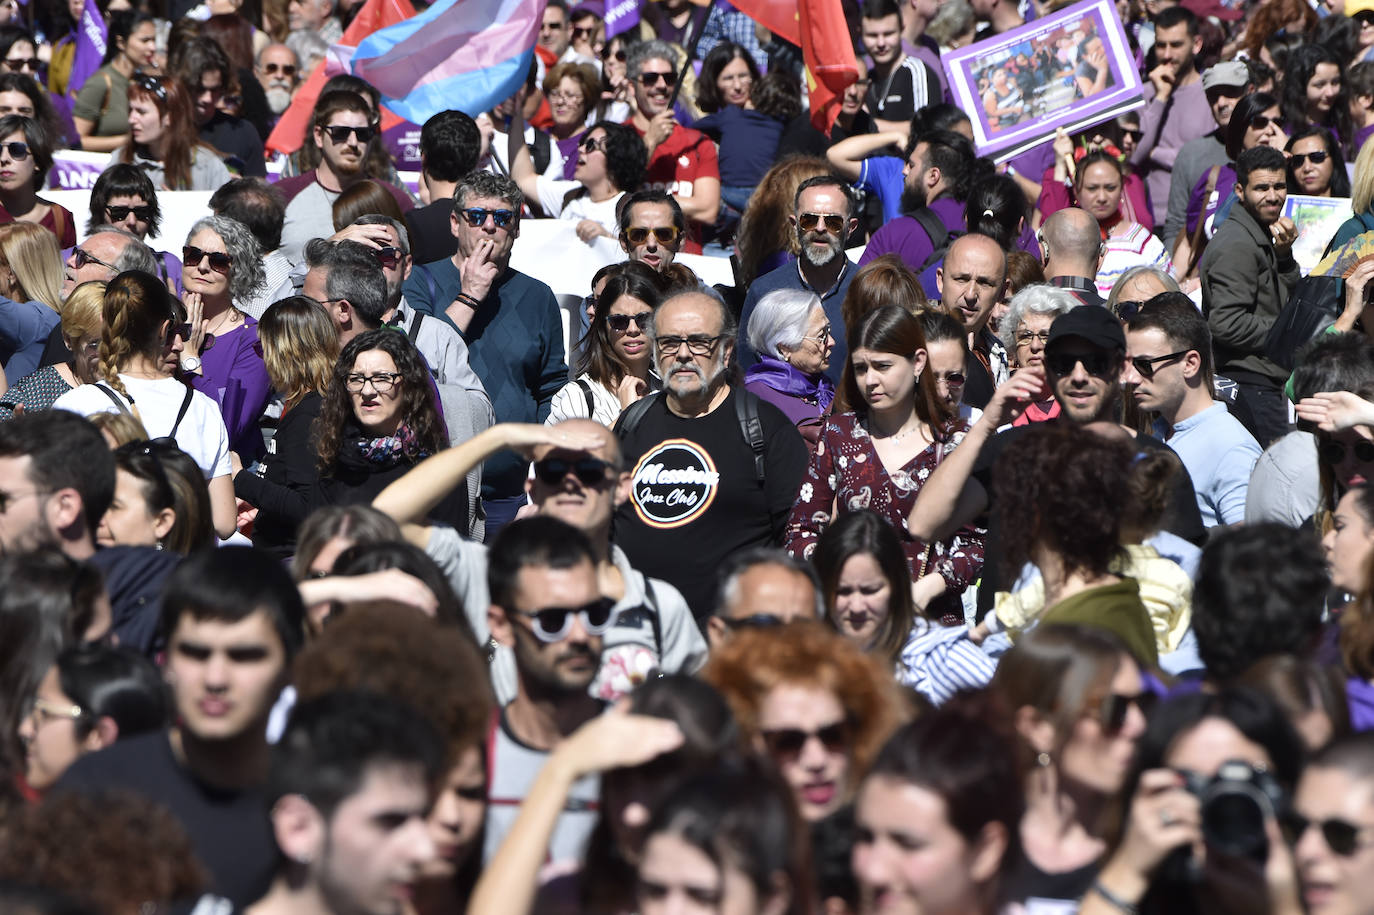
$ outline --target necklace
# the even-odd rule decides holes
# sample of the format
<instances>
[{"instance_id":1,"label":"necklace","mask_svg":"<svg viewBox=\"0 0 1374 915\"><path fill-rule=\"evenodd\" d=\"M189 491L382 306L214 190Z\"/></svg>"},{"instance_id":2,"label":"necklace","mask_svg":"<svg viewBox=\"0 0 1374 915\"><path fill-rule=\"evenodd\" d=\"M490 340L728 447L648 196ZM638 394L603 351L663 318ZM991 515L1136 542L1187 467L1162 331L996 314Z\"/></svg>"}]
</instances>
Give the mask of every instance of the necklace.
<instances>
[{"instance_id":1,"label":"necklace","mask_svg":"<svg viewBox=\"0 0 1374 915\"><path fill-rule=\"evenodd\" d=\"M231 305L221 316L215 327L207 327L207 333L215 334L217 336L222 335L223 329L227 326L239 323L241 319L240 314L237 308Z\"/></svg>"},{"instance_id":2,"label":"necklace","mask_svg":"<svg viewBox=\"0 0 1374 915\"><path fill-rule=\"evenodd\" d=\"M922 429L922 423L917 419L913 424L898 431L882 437L884 441L895 443L902 441L913 433L919 433Z\"/></svg>"}]
</instances>

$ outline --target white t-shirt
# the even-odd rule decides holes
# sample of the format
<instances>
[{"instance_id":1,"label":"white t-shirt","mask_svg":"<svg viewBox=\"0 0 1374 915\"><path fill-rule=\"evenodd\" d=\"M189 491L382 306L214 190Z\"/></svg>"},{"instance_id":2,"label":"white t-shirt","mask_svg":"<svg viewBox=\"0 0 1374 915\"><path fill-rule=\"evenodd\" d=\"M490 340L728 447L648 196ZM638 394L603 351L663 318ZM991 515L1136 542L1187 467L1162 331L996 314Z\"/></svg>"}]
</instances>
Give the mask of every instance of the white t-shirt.
<instances>
[{"instance_id":1,"label":"white t-shirt","mask_svg":"<svg viewBox=\"0 0 1374 915\"><path fill-rule=\"evenodd\" d=\"M231 474L227 428L217 405L205 394L193 390L191 402L177 429L175 439L179 447L196 461L207 480ZM119 379L132 398L132 405L112 387L105 385L138 416L149 436L155 438L169 436L188 388L174 378L140 379L121 373ZM114 401L94 384L84 384L59 397L53 406L87 416L99 413L120 413Z\"/></svg>"},{"instance_id":2,"label":"white t-shirt","mask_svg":"<svg viewBox=\"0 0 1374 915\"><path fill-rule=\"evenodd\" d=\"M600 224L613 236L618 235L617 206L625 192L618 193L613 197L599 203L593 202L589 195L583 195L570 202L565 210L563 203L566 194L581 187L581 182L550 177L546 174L536 177L540 205L549 216L576 221L590 219Z\"/></svg>"}]
</instances>

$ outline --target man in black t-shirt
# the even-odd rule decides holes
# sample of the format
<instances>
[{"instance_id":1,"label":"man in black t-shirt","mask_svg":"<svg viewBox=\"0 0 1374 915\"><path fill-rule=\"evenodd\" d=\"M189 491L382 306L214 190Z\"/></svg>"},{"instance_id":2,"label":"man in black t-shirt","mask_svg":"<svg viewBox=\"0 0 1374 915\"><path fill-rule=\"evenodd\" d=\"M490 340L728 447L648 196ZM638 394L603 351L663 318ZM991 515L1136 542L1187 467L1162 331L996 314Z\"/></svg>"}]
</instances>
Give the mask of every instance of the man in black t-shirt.
<instances>
[{"instance_id":1,"label":"man in black t-shirt","mask_svg":"<svg viewBox=\"0 0 1374 915\"><path fill-rule=\"evenodd\" d=\"M717 570L724 559L749 547L779 544L809 456L801 435L781 411L731 383L736 327L724 303L701 291L673 296L659 308L654 319L654 353L665 390L624 412L616 429L632 471L630 498L616 510L614 538L636 569L674 585L682 592L699 623L712 609Z\"/></svg>"},{"instance_id":2,"label":"man in black t-shirt","mask_svg":"<svg viewBox=\"0 0 1374 915\"><path fill-rule=\"evenodd\" d=\"M879 132L899 131L906 132L916 111L942 98L939 79L926 63L905 54L902 45L902 26L900 9L895 0L866 0L861 11L861 40L872 61L869 86L865 104Z\"/></svg>"}]
</instances>

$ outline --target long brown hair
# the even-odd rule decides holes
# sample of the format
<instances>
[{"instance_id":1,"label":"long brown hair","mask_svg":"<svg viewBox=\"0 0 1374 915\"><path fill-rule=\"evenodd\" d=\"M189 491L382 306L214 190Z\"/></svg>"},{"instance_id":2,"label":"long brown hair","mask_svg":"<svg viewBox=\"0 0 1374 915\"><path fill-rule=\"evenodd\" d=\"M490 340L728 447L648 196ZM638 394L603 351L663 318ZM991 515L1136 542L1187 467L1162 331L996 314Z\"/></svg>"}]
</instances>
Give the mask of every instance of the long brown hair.
<instances>
[{"instance_id":1,"label":"long brown hair","mask_svg":"<svg viewBox=\"0 0 1374 915\"><path fill-rule=\"evenodd\" d=\"M325 308L318 302L305 296L292 296L272 304L263 315L258 327L266 369L275 389L282 393L287 411L297 405L307 394L323 392L329 385L340 352L337 329Z\"/></svg>"},{"instance_id":2,"label":"long brown hair","mask_svg":"<svg viewBox=\"0 0 1374 915\"><path fill-rule=\"evenodd\" d=\"M136 354L155 360L160 357L165 340L164 325L177 320L176 302L159 279L147 273L131 270L119 274L110 281L106 289L102 311L103 324L99 352L99 374L102 380L133 402L118 375Z\"/></svg>"},{"instance_id":3,"label":"long brown hair","mask_svg":"<svg viewBox=\"0 0 1374 915\"><path fill-rule=\"evenodd\" d=\"M595 309L587 332L580 344L581 348L576 368L579 374L586 373L594 380L613 392L629 370L616 354L607 320L611 307L622 297L629 296L645 302L651 311L656 311L663 298L663 278L657 271L639 262L631 261L622 265L620 270L607 281L596 301ZM650 328L644 328L646 343Z\"/></svg>"},{"instance_id":4,"label":"long brown hair","mask_svg":"<svg viewBox=\"0 0 1374 915\"><path fill-rule=\"evenodd\" d=\"M1365 570L1364 587L1355 601L1345 607L1340 616L1340 634L1339 641L1342 658L1346 668L1352 675L1367 680L1374 679L1374 562L1370 562ZM1366 523L1374 526L1374 488L1367 484L1356 484L1349 489L1354 496L1355 507Z\"/></svg>"},{"instance_id":5,"label":"long brown hair","mask_svg":"<svg viewBox=\"0 0 1374 915\"><path fill-rule=\"evenodd\" d=\"M793 156L785 159L775 165L763 176L749 200L737 233L737 252L739 263L739 279L746 284L758 276L761 264L769 257L780 252L799 253L796 232L787 217L793 213L796 193L801 184L809 178L831 174L829 164L822 158L807 156Z\"/></svg>"},{"instance_id":6,"label":"long brown hair","mask_svg":"<svg viewBox=\"0 0 1374 915\"><path fill-rule=\"evenodd\" d=\"M167 187L173 190L191 190L192 161L197 147L202 147L201 155L218 155L217 151L199 139L189 90L177 79L140 75L130 80L128 90L129 100L143 99L150 100L158 110L159 116L168 118L162 163ZM119 162L133 162L136 144L131 136L119 152Z\"/></svg>"},{"instance_id":7,"label":"long brown hair","mask_svg":"<svg viewBox=\"0 0 1374 915\"><path fill-rule=\"evenodd\" d=\"M897 305L886 305L868 313L848 333L848 350L851 356L859 349L895 354L909 359L927 347L920 321L912 313ZM929 426L933 437L939 442L949 434L952 418L946 411L937 393L930 373L923 371L917 381L914 406L917 417ZM862 418L867 416L868 406L859 387L851 362L845 366L841 389L848 408Z\"/></svg>"}]
</instances>

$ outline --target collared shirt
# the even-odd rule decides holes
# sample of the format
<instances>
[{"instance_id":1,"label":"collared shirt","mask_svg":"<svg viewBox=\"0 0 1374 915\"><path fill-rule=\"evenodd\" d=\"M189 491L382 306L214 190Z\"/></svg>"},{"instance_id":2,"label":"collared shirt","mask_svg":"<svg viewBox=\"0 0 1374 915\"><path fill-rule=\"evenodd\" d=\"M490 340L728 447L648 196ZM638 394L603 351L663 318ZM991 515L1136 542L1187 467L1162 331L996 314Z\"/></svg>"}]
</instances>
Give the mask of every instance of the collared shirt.
<instances>
[{"instance_id":1,"label":"collared shirt","mask_svg":"<svg viewBox=\"0 0 1374 915\"><path fill-rule=\"evenodd\" d=\"M1179 457L1193 482L1199 511L1206 527L1244 522L1249 481L1261 453L1261 447L1240 422L1233 417L1222 403L1217 402L1196 414L1178 422L1170 432L1162 420L1157 423L1156 434L1168 432L1166 441Z\"/></svg>"},{"instance_id":2,"label":"collared shirt","mask_svg":"<svg viewBox=\"0 0 1374 915\"><path fill-rule=\"evenodd\" d=\"M1056 276L1049 279L1051 285L1068 290L1083 304L1103 306L1107 304L1098 291L1094 282L1088 278L1073 276Z\"/></svg>"}]
</instances>

